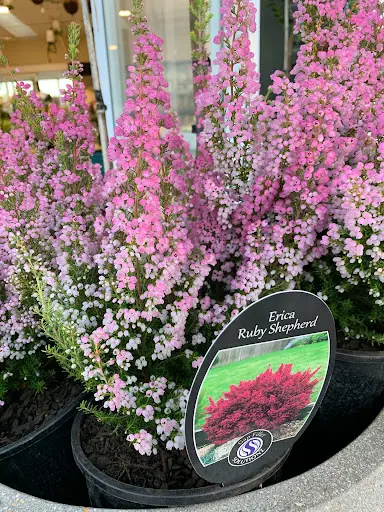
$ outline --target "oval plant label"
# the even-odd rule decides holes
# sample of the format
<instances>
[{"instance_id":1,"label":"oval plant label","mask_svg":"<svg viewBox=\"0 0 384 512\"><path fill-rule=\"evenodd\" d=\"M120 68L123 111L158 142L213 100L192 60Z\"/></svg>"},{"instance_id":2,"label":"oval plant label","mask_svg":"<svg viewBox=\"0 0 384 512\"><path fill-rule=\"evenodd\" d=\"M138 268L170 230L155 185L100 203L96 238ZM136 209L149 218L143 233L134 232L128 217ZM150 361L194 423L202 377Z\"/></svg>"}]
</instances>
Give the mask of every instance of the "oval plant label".
<instances>
[{"instance_id":1,"label":"oval plant label","mask_svg":"<svg viewBox=\"0 0 384 512\"><path fill-rule=\"evenodd\" d=\"M273 294L262 299L246 308L225 327L208 351L192 385L187 407L185 428L187 449L190 460L197 473L209 482L227 484L239 482L265 472L283 457L309 425L322 400L331 377L336 351L336 333L333 317L327 305L315 295L301 291L287 291Z\"/></svg>"}]
</instances>

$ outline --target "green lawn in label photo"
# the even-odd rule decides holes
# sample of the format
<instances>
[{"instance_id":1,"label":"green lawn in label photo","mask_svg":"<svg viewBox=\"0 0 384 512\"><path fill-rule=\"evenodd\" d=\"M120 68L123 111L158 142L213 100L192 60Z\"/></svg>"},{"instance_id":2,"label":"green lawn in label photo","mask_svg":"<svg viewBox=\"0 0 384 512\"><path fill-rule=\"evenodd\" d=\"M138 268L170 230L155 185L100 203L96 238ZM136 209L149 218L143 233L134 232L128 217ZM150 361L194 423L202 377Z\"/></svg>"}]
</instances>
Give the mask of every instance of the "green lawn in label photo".
<instances>
[{"instance_id":1,"label":"green lawn in label photo","mask_svg":"<svg viewBox=\"0 0 384 512\"><path fill-rule=\"evenodd\" d=\"M209 396L216 402L223 393L229 391L230 385L237 385L242 381L254 380L260 374L267 370L269 364L274 372L277 370L281 364L292 364L292 373L300 371L304 371L310 368L313 372L316 368L321 367L316 376L320 381L315 387L311 397L312 402L316 401L322 388L324 378L327 372L329 356L329 345L328 341L321 341L316 343L301 345L296 345L291 348L263 354L220 366L214 366L208 371L200 391L196 408L195 425L195 430L201 429L204 425L206 413L205 409L209 404Z\"/></svg>"}]
</instances>

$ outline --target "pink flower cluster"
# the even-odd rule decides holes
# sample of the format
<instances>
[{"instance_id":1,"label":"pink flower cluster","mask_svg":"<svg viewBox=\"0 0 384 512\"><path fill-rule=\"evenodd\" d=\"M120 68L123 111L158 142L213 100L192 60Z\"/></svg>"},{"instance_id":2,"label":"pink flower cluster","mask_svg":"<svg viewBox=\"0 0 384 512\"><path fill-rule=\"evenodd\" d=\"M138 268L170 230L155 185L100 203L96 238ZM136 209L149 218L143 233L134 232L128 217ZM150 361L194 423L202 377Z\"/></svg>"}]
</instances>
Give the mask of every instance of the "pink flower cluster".
<instances>
[{"instance_id":1,"label":"pink flower cluster","mask_svg":"<svg viewBox=\"0 0 384 512\"><path fill-rule=\"evenodd\" d=\"M0 133L0 247L1 261L0 274L2 293L0 304L0 363L5 363L4 378L15 377L6 370L6 360L22 360L27 355L31 356L45 343L36 310L37 305L34 274L38 271L49 277L51 271L57 268L57 255L64 250L71 254L73 264L80 265L91 261L95 246L90 228L101 203L99 186L101 179L99 166L91 164L91 156L94 151L94 132L89 120L84 84L80 80L81 64L73 60L66 76L72 81L62 92L62 99L67 105L59 108L53 103L46 114L35 94L28 91L29 86L18 81L14 101L16 111L12 118L13 126L10 133Z\"/></svg>"},{"instance_id":2,"label":"pink flower cluster","mask_svg":"<svg viewBox=\"0 0 384 512\"><path fill-rule=\"evenodd\" d=\"M364 163L360 162L353 168L345 168L338 184L339 193L341 197L337 202L327 235L323 237L322 242L331 246L334 256L333 260L342 278L351 284L358 286L360 282L368 283L370 293L380 306L384 305L384 299L382 289L384 281L384 269L383 265L384 253L384 219L383 206L384 202L383 171L383 143L379 143L375 166L375 162Z\"/></svg>"},{"instance_id":3,"label":"pink flower cluster","mask_svg":"<svg viewBox=\"0 0 384 512\"><path fill-rule=\"evenodd\" d=\"M335 263L345 277L361 278L368 275L377 280L382 268L382 252L380 242L382 192L378 145L382 131L383 118L380 63L383 48L382 5L376 0L363 0L350 6L346 0L303 0L297 2L296 29L303 39L294 73L294 82L278 72L272 76L273 99L255 97L258 87L258 79L249 52L248 30L254 30L254 13L247 0L233 0L223 3L220 39L224 46L217 62L220 71L209 83L206 91L198 97L198 104L204 111L203 149L211 155L212 165L198 170L200 209L209 211L215 222L205 224L200 236L210 242L219 263L212 276L214 281L223 285L227 295L224 300L217 299L212 286L209 307L204 307L200 316L202 324L220 325L245 306L269 291L298 286L307 265L325 255L330 244L336 255ZM354 228L356 224L367 225L365 250L372 261L363 265L358 253L363 250L358 241L361 234ZM380 284L378 279L371 293L377 297ZM372 167L360 164L371 161L376 154L376 161ZM321 235L331 225L327 237L320 243ZM372 194L372 205L364 199ZM240 104L235 92L243 95ZM226 246L224 259L221 246ZM214 231L220 238L215 242Z\"/></svg>"},{"instance_id":4,"label":"pink flower cluster","mask_svg":"<svg viewBox=\"0 0 384 512\"><path fill-rule=\"evenodd\" d=\"M0 191L1 212L0 237L0 275L2 291L2 299L0 305L0 330L1 334L0 355L1 364L7 359L22 359L26 354L36 352L41 342L39 338L39 325L31 309L22 306L22 297L24 290L18 288L14 282L17 275L17 249L10 242L10 235L21 231L28 222L24 217L29 217L30 211L34 210L35 202L30 194L31 173L38 165L37 158L31 150L25 126L16 127L10 134L1 134L0 141L0 158L1 162Z\"/></svg>"},{"instance_id":5,"label":"pink flower cluster","mask_svg":"<svg viewBox=\"0 0 384 512\"><path fill-rule=\"evenodd\" d=\"M218 73L210 77L207 89L197 96L198 115L203 114L201 141L211 154L213 161L213 168L205 177L204 184L208 201L216 205L220 224L231 225L230 217L239 200L247 189L249 177L256 166L255 158L257 154L254 149L254 135L249 121L257 110L258 94L260 87L248 32L255 32L256 28L255 20L256 8L250 0L223 0L221 10L221 25L219 33L214 39L215 44L222 45L222 50L218 53L214 64L219 67Z\"/></svg>"},{"instance_id":6,"label":"pink flower cluster","mask_svg":"<svg viewBox=\"0 0 384 512\"><path fill-rule=\"evenodd\" d=\"M101 417L112 414L119 418L129 440L142 455L155 452L159 438L170 449L184 447L183 424L188 391L185 386L190 385L200 353L190 340L198 323L193 321L200 291L215 261L202 244L197 245L192 238L192 221L188 207L187 178L194 163L187 144L181 137L177 119L171 109L162 62L162 40L149 30L146 19L136 10L134 16L134 64L128 68L127 97L123 113L117 122L116 136L110 140L109 155L116 165L106 173L102 191L106 207L95 220L94 229L99 241L99 247L92 260L77 260L75 268L71 251L75 241L62 244L62 252L58 259L58 278L51 284L42 308L56 313L46 320L53 327L57 321L62 337L56 340L54 355L66 360L65 366L72 375L83 380L94 393Z\"/></svg>"},{"instance_id":7,"label":"pink flower cluster","mask_svg":"<svg viewBox=\"0 0 384 512\"><path fill-rule=\"evenodd\" d=\"M358 286L363 284L367 289L373 303L380 307L384 305L384 209L384 188L383 184L384 172L384 80L382 72L382 64L384 45L383 5L379 1L369 0L361 0L351 11L339 9L336 13L348 31L348 46L341 47L335 55L329 56L329 49L322 55L322 59L333 58L336 71L334 80L338 80L344 89L343 103L339 102L343 125L341 132L343 136L344 158L336 170L333 182L330 209L330 221L327 235L323 237L322 243L333 252L333 264L346 286L340 285L339 290L342 294L349 285Z\"/></svg>"},{"instance_id":8,"label":"pink flower cluster","mask_svg":"<svg viewBox=\"0 0 384 512\"><path fill-rule=\"evenodd\" d=\"M216 63L220 69L209 83L206 91L198 97L198 106L204 113L202 142L205 148L211 155L213 164L210 169L202 169L199 178L204 185L199 189L205 191L200 202L214 214L224 240L215 247L226 246L226 258L216 257L222 264L215 269L213 279L226 285L227 295L222 305L213 300L211 309L201 316L205 323L220 324L227 319L229 312L233 315L267 290L293 286L305 264L322 254L323 248L316 243L317 236L325 227L329 173L335 164L335 157L330 150L334 145L339 118L328 105L330 92L324 79L313 79L309 70L306 77L292 83L280 73L274 74L272 90L276 97L270 101L258 95L259 82L250 48L249 31L255 31L255 11L252 3L247 0L230 1L223 2L221 28L218 39L224 46ZM309 51L303 48L301 59L308 59ZM323 159L324 152L329 152L328 158Z\"/></svg>"}]
</instances>

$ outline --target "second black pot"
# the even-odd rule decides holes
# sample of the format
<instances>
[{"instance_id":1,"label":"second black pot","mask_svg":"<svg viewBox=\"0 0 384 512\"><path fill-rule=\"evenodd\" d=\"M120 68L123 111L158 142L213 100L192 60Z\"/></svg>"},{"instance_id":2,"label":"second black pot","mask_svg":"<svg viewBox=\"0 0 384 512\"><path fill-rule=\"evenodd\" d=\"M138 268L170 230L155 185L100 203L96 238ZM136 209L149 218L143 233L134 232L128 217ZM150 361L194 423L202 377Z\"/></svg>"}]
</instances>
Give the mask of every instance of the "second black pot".
<instances>
[{"instance_id":1,"label":"second black pot","mask_svg":"<svg viewBox=\"0 0 384 512\"><path fill-rule=\"evenodd\" d=\"M283 479L289 479L311 469L334 455L356 439L371 423L384 407L384 351L354 351L338 349L333 374L323 400L313 420L303 435L293 447L291 456L283 468Z\"/></svg>"},{"instance_id":2,"label":"second black pot","mask_svg":"<svg viewBox=\"0 0 384 512\"><path fill-rule=\"evenodd\" d=\"M348 436L349 431L352 436L370 423L384 405L384 351L357 351L338 349L333 374L329 386L312 424L311 429L321 429L323 433L330 432L334 435L340 433Z\"/></svg>"},{"instance_id":3,"label":"second black pot","mask_svg":"<svg viewBox=\"0 0 384 512\"><path fill-rule=\"evenodd\" d=\"M200 488L180 490L160 490L140 487L122 483L106 475L92 464L82 450L80 437L81 427L84 417L80 412L76 417L72 429L72 447L75 460L86 479L91 506L118 509L130 509L151 508L184 506L205 503L241 494L257 488L268 479L277 473L289 455L290 449L273 465L253 478L243 482L226 486L213 485Z\"/></svg>"},{"instance_id":4,"label":"second black pot","mask_svg":"<svg viewBox=\"0 0 384 512\"><path fill-rule=\"evenodd\" d=\"M85 505L88 501L84 477L75 464L72 454L70 437L72 421L84 396L80 395L64 408L60 414L37 430L19 440L0 449L0 482L16 490L44 499L56 502L77 505Z\"/></svg>"}]
</instances>

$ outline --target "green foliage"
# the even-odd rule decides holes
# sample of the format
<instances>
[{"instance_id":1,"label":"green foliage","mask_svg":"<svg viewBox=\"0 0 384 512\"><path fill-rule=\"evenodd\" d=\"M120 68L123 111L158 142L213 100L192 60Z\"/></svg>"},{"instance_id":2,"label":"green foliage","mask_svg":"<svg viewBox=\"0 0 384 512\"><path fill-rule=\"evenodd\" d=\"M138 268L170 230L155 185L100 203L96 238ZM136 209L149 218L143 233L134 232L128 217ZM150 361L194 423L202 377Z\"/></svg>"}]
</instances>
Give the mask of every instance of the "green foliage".
<instances>
[{"instance_id":1,"label":"green foliage","mask_svg":"<svg viewBox=\"0 0 384 512\"><path fill-rule=\"evenodd\" d=\"M84 400L80 405L80 410L85 414L95 417L97 421L108 424L112 426L117 430L121 425L125 423L124 419L124 415L120 415L118 413L112 414L104 409L99 408L96 406L90 404Z\"/></svg>"},{"instance_id":2,"label":"green foliage","mask_svg":"<svg viewBox=\"0 0 384 512\"><path fill-rule=\"evenodd\" d=\"M384 343L384 308L376 303L369 291L369 286L362 282L357 285L353 285L342 279L331 258L315 264L308 270L313 280L309 282L304 282L302 287L314 293L321 293L331 310L336 322L339 343L352 342L363 340L373 345Z\"/></svg>"},{"instance_id":3,"label":"green foliage","mask_svg":"<svg viewBox=\"0 0 384 512\"><path fill-rule=\"evenodd\" d=\"M7 67L8 65L8 60L4 54L3 51L4 46L2 42L0 45L0 65L4 66L2 67Z\"/></svg>"},{"instance_id":4,"label":"green foliage","mask_svg":"<svg viewBox=\"0 0 384 512\"><path fill-rule=\"evenodd\" d=\"M34 278L35 287L38 303L35 307L35 314L41 318L41 326L43 331L47 338L52 340L55 344L46 346L45 353L50 357L55 358L60 366L71 376L82 381L82 375L79 369L81 367L80 363L84 357L78 349L77 339L78 339L76 328L69 322L65 321L61 310L55 310L50 298L46 296L43 290L43 275L36 270L31 261L31 267ZM66 355L67 351L71 351L72 355L70 360Z\"/></svg>"},{"instance_id":5,"label":"green foliage","mask_svg":"<svg viewBox=\"0 0 384 512\"><path fill-rule=\"evenodd\" d=\"M191 40L193 44L193 58L197 60L205 60L208 56L206 46L210 40L209 29L210 20L211 20L213 16L210 11L210 0L193 0L190 5L190 11L194 19L193 27L190 33Z\"/></svg>"},{"instance_id":6,"label":"green foliage","mask_svg":"<svg viewBox=\"0 0 384 512\"><path fill-rule=\"evenodd\" d=\"M137 25L145 21L145 19L143 16L143 0L133 0L132 12L132 16L131 19L133 24ZM141 32L139 31L137 32L133 32L137 35Z\"/></svg>"},{"instance_id":7,"label":"green foliage","mask_svg":"<svg viewBox=\"0 0 384 512\"><path fill-rule=\"evenodd\" d=\"M210 39L209 28L211 18L212 20L212 15L210 11L210 0L193 0L190 5L190 12L193 19L192 29L190 33L191 44L192 46L193 72L195 80L195 92L203 90L208 86L208 76L210 73L210 60L207 45ZM198 76L200 80L196 80Z\"/></svg>"},{"instance_id":8,"label":"green foliage","mask_svg":"<svg viewBox=\"0 0 384 512\"><path fill-rule=\"evenodd\" d=\"M37 353L39 354L27 355L21 360L7 359L2 366L2 377L0 380L0 400L5 399L7 391L22 389L26 387L37 392L43 392L46 388L47 382L53 375L53 371L47 364L47 362L42 353Z\"/></svg>"},{"instance_id":9,"label":"green foliage","mask_svg":"<svg viewBox=\"0 0 384 512\"><path fill-rule=\"evenodd\" d=\"M81 29L80 25L74 22L70 22L68 29L68 56L71 61L75 61L79 53L80 35Z\"/></svg>"},{"instance_id":10,"label":"green foliage","mask_svg":"<svg viewBox=\"0 0 384 512\"><path fill-rule=\"evenodd\" d=\"M141 14L141 13L143 9L143 1L141 0L133 0L133 13L136 14Z\"/></svg>"},{"instance_id":11,"label":"green foliage","mask_svg":"<svg viewBox=\"0 0 384 512\"><path fill-rule=\"evenodd\" d=\"M126 434L134 430L138 430L143 427L143 421L136 415L134 411L128 413L128 414L115 411L112 415L110 411L103 408L91 404L86 401L82 401L79 408L81 412L94 418L100 423L107 424L113 429L113 433Z\"/></svg>"}]
</instances>

